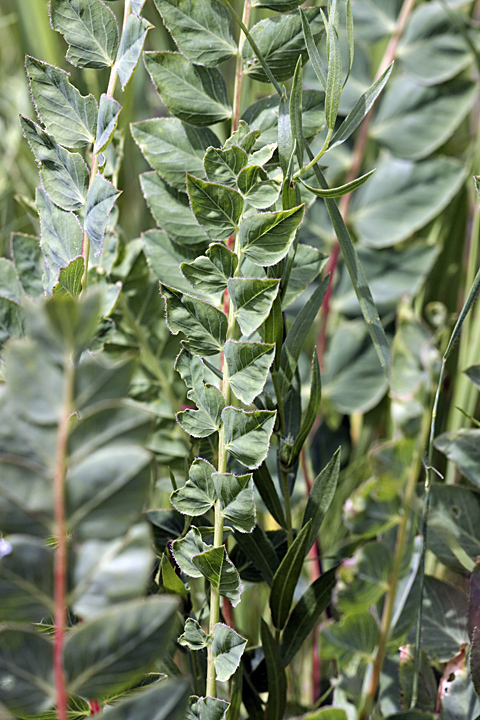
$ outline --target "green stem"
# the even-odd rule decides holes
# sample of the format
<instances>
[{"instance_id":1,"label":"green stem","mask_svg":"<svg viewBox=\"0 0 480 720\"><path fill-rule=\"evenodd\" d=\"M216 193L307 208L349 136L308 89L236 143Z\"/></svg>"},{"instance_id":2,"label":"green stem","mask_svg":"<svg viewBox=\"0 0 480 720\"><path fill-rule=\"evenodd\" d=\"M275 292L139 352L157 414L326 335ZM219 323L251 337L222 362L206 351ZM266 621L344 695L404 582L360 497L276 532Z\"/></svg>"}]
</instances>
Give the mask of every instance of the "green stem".
<instances>
[{"instance_id":1,"label":"green stem","mask_svg":"<svg viewBox=\"0 0 480 720\"><path fill-rule=\"evenodd\" d=\"M59 421L55 457L55 467L53 479L55 535L56 540L54 571L54 675L58 720L67 720L68 714L68 698L63 663L63 651L65 636L67 614L66 599L67 555L67 540L65 510L65 481L67 469L66 459L68 440L68 424L72 409L74 385L74 363L73 358L70 354L66 359L65 366L65 382L63 411Z\"/></svg>"},{"instance_id":2,"label":"green stem","mask_svg":"<svg viewBox=\"0 0 480 720\"><path fill-rule=\"evenodd\" d=\"M232 133L238 129L240 117L241 94L243 81L243 63L242 52L246 37L245 33L241 27L237 53L233 105ZM243 27L247 28L249 20L251 5L251 0L246 0L244 6L242 20Z\"/></svg>"},{"instance_id":3,"label":"green stem","mask_svg":"<svg viewBox=\"0 0 480 720\"><path fill-rule=\"evenodd\" d=\"M286 526L287 540L288 548L292 543L293 539L292 526L291 505L289 488L288 481L288 472L282 469L281 471L282 481L282 489L284 497Z\"/></svg>"},{"instance_id":4,"label":"green stem","mask_svg":"<svg viewBox=\"0 0 480 720\"><path fill-rule=\"evenodd\" d=\"M87 283L88 268L90 249L90 240L84 227L82 242L82 256L84 259L84 270L81 281L82 293L86 291ZM106 95L109 97L113 97L118 77L115 63L111 69ZM92 154L92 162L89 180L89 190L92 185L97 173L99 165L98 154ZM125 0L122 30L122 36L131 12L131 6L129 0Z\"/></svg>"},{"instance_id":5,"label":"green stem","mask_svg":"<svg viewBox=\"0 0 480 720\"><path fill-rule=\"evenodd\" d=\"M322 148L318 154L305 166L299 170L293 175L292 180L294 181L302 175L311 169L312 169L325 153L327 150L333 133L333 129L329 129L324 143Z\"/></svg>"}]
</instances>

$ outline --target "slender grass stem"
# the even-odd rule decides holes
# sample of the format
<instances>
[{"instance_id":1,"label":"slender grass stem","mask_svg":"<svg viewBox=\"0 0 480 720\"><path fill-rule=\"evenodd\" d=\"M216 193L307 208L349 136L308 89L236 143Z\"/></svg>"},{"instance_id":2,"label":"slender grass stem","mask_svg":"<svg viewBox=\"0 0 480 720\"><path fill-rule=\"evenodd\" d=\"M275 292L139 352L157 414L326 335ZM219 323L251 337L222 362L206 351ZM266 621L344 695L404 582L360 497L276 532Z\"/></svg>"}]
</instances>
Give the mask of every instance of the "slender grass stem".
<instances>
[{"instance_id":1,"label":"slender grass stem","mask_svg":"<svg viewBox=\"0 0 480 720\"><path fill-rule=\"evenodd\" d=\"M84 269L81 282L82 290L82 294L87 286L87 281L90 247L90 239L84 227L82 242L82 256L84 259ZM109 97L113 97L118 77L116 66L114 64L111 69L106 94ZM92 156L92 161L89 182L89 188L91 187L98 172L99 162L98 154L94 153ZM122 30L123 34L129 17L131 13L131 6L129 0L124 0L124 12Z\"/></svg>"},{"instance_id":2,"label":"slender grass stem","mask_svg":"<svg viewBox=\"0 0 480 720\"><path fill-rule=\"evenodd\" d=\"M54 516L56 543L54 567L54 674L58 720L67 720L68 710L68 698L63 663L63 650L65 637L67 613L66 600L67 554L67 540L65 510L65 498L66 458L68 438L68 424L72 409L74 385L74 361L72 355L67 355L65 365L65 378L63 410L59 421L55 457L55 467L53 479L54 507Z\"/></svg>"}]
</instances>

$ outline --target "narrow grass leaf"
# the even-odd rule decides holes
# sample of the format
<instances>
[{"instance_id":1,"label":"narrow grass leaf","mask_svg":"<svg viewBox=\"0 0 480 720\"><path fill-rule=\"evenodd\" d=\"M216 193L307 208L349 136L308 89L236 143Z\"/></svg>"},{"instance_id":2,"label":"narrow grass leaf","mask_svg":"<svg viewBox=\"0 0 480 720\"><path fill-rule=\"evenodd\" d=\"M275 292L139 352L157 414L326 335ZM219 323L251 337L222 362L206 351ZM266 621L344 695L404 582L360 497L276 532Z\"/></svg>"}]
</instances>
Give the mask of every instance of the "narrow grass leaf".
<instances>
[{"instance_id":1,"label":"narrow grass leaf","mask_svg":"<svg viewBox=\"0 0 480 720\"><path fill-rule=\"evenodd\" d=\"M340 468L340 449L339 447L329 462L316 478L312 487L303 518L302 527L311 520L311 532L309 540L308 549L313 545L325 516L332 501L336 490Z\"/></svg>"},{"instance_id":2,"label":"narrow grass leaf","mask_svg":"<svg viewBox=\"0 0 480 720\"><path fill-rule=\"evenodd\" d=\"M315 38L312 32L308 18L304 11L300 7L299 11L305 43L310 61L318 80L324 89L325 90L327 86L327 72L322 59L318 51L317 46L318 39Z\"/></svg>"},{"instance_id":3,"label":"narrow grass leaf","mask_svg":"<svg viewBox=\"0 0 480 720\"><path fill-rule=\"evenodd\" d=\"M292 452L292 461L294 462L299 456L304 443L308 436L314 424L320 410L321 398L322 392L320 368L316 348L313 355L310 393L307 407L298 436L295 439Z\"/></svg>"},{"instance_id":4,"label":"narrow grass leaf","mask_svg":"<svg viewBox=\"0 0 480 720\"><path fill-rule=\"evenodd\" d=\"M282 637L281 651L283 666L288 666L318 622L321 615L331 601L332 593L336 583L336 567L324 573L309 586L295 606L286 624Z\"/></svg>"},{"instance_id":5,"label":"narrow grass leaf","mask_svg":"<svg viewBox=\"0 0 480 720\"><path fill-rule=\"evenodd\" d=\"M286 529L286 520L281 502L267 466L264 462L260 467L255 470L253 474L255 485L266 507L274 519L282 528Z\"/></svg>"},{"instance_id":6,"label":"narrow grass leaf","mask_svg":"<svg viewBox=\"0 0 480 720\"><path fill-rule=\"evenodd\" d=\"M282 630L286 623L293 599L294 592L303 567L311 530L311 521L308 521L306 525L302 528L287 552L274 576L270 598L270 607L272 615L272 622L277 629Z\"/></svg>"},{"instance_id":7,"label":"narrow grass leaf","mask_svg":"<svg viewBox=\"0 0 480 720\"><path fill-rule=\"evenodd\" d=\"M368 180L372 176L375 171L375 168L362 176L341 186L334 188L324 189L316 188L307 184L300 178L300 182L311 192L318 197L325 198L336 198L347 194L355 190Z\"/></svg>"},{"instance_id":8,"label":"narrow grass leaf","mask_svg":"<svg viewBox=\"0 0 480 720\"><path fill-rule=\"evenodd\" d=\"M303 167L304 147L304 140L302 124L302 106L303 84L302 57L299 56L294 74L290 96L289 110L290 118L290 124L293 138L296 142L296 151L299 168Z\"/></svg>"},{"instance_id":9,"label":"narrow grass leaf","mask_svg":"<svg viewBox=\"0 0 480 720\"><path fill-rule=\"evenodd\" d=\"M238 545L261 575L264 581L271 587L274 575L278 567L279 561L274 546L266 534L258 524L252 532L247 534L241 533L236 533L235 538Z\"/></svg>"},{"instance_id":10,"label":"narrow grass leaf","mask_svg":"<svg viewBox=\"0 0 480 720\"><path fill-rule=\"evenodd\" d=\"M287 697L287 682L285 673L279 648L271 634L267 624L261 619L261 640L265 658L268 682L268 688L269 692L265 716L266 720L282 720L285 712Z\"/></svg>"}]
</instances>

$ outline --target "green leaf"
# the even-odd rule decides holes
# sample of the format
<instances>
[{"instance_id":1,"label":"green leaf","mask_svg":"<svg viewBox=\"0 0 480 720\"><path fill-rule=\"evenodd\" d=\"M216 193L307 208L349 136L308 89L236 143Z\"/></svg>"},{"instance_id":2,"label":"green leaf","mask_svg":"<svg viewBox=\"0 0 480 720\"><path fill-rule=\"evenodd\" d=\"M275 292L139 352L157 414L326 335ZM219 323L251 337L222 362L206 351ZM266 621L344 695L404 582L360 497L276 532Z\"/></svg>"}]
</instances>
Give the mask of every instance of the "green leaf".
<instances>
[{"instance_id":1,"label":"green leaf","mask_svg":"<svg viewBox=\"0 0 480 720\"><path fill-rule=\"evenodd\" d=\"M321 657L325 659L335 659L341 669L356 656L371 662L379 637L379 631L377 623L372 615L368 612L363 614L346 615L337 623L331 623L321 629Z\"/></svg>"},{"instance_id":2,"label":"green leaf","mask_svg":"<svg viewBox=\"0 0 480 720\"><path fill-rule=\"evenodd\" d=\"M16 268L12 261L11 261L6 258L0 258L0 296L16 303L21 303L23 296L23 289L18 277Z\"/></svg>"},{"instance_id":3,"label":"green leaf","mask_svg":"<svg viewBox=\"0 0 480 720\"><path fill-rule=\"evenodd\" d=\"M103 175L97 173L88 191L85 212L85 231L91 242L91 247L95 255L99 255L102 250L104 236L108 221L108 218L114 204L120 193L111 182L106 179Z\"/></svg>"},{"instance_id":4,"label":"green leaf","mask_svg":"<svg viewBox=\"0 0 480 720\"><path fill-rule=\"evenodd\" d=\"M462 651L456 656L446 665L444 673L440 682L438 693L439 705L441 702L440 720L464 720L467 718L478 718L480 711L480 698L476 695L470 675L465 652Z\"/></svg>"},{"instance_id":5,"label":"green leaf","mask_svg":"<svg viewBox=\"0 0 480 720\"><path fill-rule=\"evenodd\" d=\"M206 182L187 173L187 189L192 210L198 222L214 241L225 240L236 230L243 211L244 201L241 195L235 190L216 183Z\"/></svg>"},{"instance_id":6,"label":"green leaf","mask_svg":"<svg viewBox=\"0 0 480 720\"><path fill-rule=\"evenodd\" d=\"M226 701L215 698L207 697L200 698L196 696L191 696L190 701L190 707L187 712L185 720L224 720L229 705Z\"/></svg>"},{"instance_id":7,"label":"green leaf","mask_svg":"<svg viewBox=\"0 0 480 720\"><path fill-rule=\"evenodd\" d=\"M376 305L382 314L393 310L404 295L413 297L417 294L431 269L437 257L437 249L424 243L409 245L406 249L393 252L389 249L380 250L362 247L358 247L358 257L365 272L366 278ZM359 315L361 311L348 273L345 268L341 273L335 292L334 306L342 313L349 316Z\"/></svg>"},{"instance_id":8,"label":"green leaf","mask_svg":"<svg viewBox=\"0 0 480 720\"><path fill-rule=\"evenodd\" d=\"M466 81L461 81L456 78L448 83L440 86L427 87L415 78L397 75L390 83L374 121L370 126L370 135L388 149L397 157L413 160L419 160L431 154L448 140L471 109L476 97L476 84Z\"/></svg>"},{"instance_id":9,"label":"green leaf","mask_svg":"<svg viewBox=\"0 0 480 720\"><path fill-rule=\"evenodd\" d=\"M480 518L480 492L466 487L433 484L431 492L429 519L428 547L439 559L443 564L461 574L465 574L465 570L453 551L452 547L457 544L474 562L480 554L480 541L477 529Z\"/></svg>"},{"instance_id":10,"label":"green leaf","mask_svg":"<svg viewBox=\"0 0 480 720\"><path fill-rule=\"evenodd\" d=\"M287 187L291 193L291 180L293 168L293 161L295 153L295 145L296 139L293 137L286 91L284 86L280 102L278 112L278 120L277 124L278 130L277 138L278 144L278 151L280 163L283 174L283 188ZM283 202L284 209L292 207L295 203L290 204Z\"/></svg>"},{"instance_id":11,"label":"green leaf","mask_svg":"<svg viewBox=\"0 0 480 720\"><path fill-rule=\"evenodd\" d=\"M121 105L112 97L102 93L100 100L98 115L97 132L93 152L96 154L103 152L111 140L117 125L118 118L121 110Z\"/></svg>"},{"instance_id":12,"label":"green leaf","mask_svg":"<svg viewBox=\"0 0 480 720\"><path fill-rule=\"evenodd\" d=\"M213 473L212 480L216 491L216 495L220 502L220 510L224 520L231 524L235 529L242 533L250 533L253 529L255 525L255 507L252 474L237 476L231 473Z\"/></svg>"},{"instance_id":13,"label":"green leaf","mask_svg":"<svg viewBox=\"0 0 480 720\"><path fill-rule=\"evenodd\" d=\"M203 630L197 621L189 616L186 620L183 634L178 639L178 643L183 646L187 647L191 650L200 650L205 647L207 647L211 640L207 634Z\"/></svg>"},{"instance_id":14,"label":"green leaf","mask_svg":"<svg viewBox=\"0 0 480 720\"><path fill-rule=\"evenodd\" d=\"M242 585L237 570L228 558L224 545L217 547L213 547L193 556L192 561L195 566L200 572L210 583L213 587L217 588L220 594L229 599L234 607L239 603L242 590Z\"/></svg>"},{"instance_id":15,"label":"green leaf","mask_svg":"<svg viewBox=\"0 0 480 720\"><path fill-rule=\"evenodd\" d=\"M337 572L338 579L337 590L337 598L338 606L341 612L352 614L366 612L385 595L389 588L392 560L390 549L381 542L371 541L355 552L352 558L346 563L340 566Z\"/></svg>"},{"instance_id":16,"label":"green leaf","mask_svg":"<svg viewBox=\"0 0 480 720\"><path fill-rule=\"evenodd\" d=\"M359 320L341 324L332 337L325 360L323 379L323 398L327 397L339 411L344 413L359 412L365 412L375 406L384 395L388 387L388 382L376 355L375 349L369 341L364 320Z\"/></svg>"},{"instance_id":17,"label":"green leaf","mask_svg":"<svg viewBox=\"0 0 480 720\"><path fill-rule=\"evenodd\" d=\"M438 715L418 710L407 710L389 715L385 720L437 720Z\"/></svg>"},{"instance_id":18,"label":"green leaf","mask_svg":"<svg viewBox=\"0 0 480 720\"><path fill-rule=\"evenodd\" d=\"M131 9L134 14L139 16L141 12L146 0L129 0Z\"/></svg>"},{"instance_id":19,"label":"green leaf","mask_svg":"<svg viewBox=\"0 0 480 720\"><path fill-rule=\"evenodd\" d=\"M422 647L432 661L446 662L459 652L461 646L468 641L466 625L467 605L467 596L457 588L450 584L426 575L423 605Z\"/></svg>"},{"instance_id":20,"label":"green leaf","mask_svg":"<svg viewBox=\"0 0 480 720\"><path fill-rule=\"evenodd\" d=\"M40 175L44 188L51 200L66 211L77 210L84 205L88 187L89 175L87 167L79 153L71 153L55 143L54 138L43 131L38 125L27 118L21 116L21 124L23 132L40 167Z\"/></svg>"},{"instance_id":21,"label":"green leaf","mask_svg":"<svg viewBox=\"0 0 480 720\"><path fill-rule=\"evenodd\" d=\"M344 142L350 137L366 116L381 93L391 74L393 67L393 62L372 85L370 88L363 93L347 116L340 125L335 133L329 146L330 151L334 147ZM401 132L405 132L404 127Z\"/></svg>"},{"instance_id":22,"label":"green leaf","mask_svg":"<svg viewBox=\"0 0 480 720\"><path fill-rule=\"evenodd\" d=\"M315 38L310 27L309 20L304 11L300 8L299 12L302 25L302 30L309 58L311 62L316 76L321 86L326 90L327 82L327 71L324 66L323 61L317 49L318 38Z\"/></svg>"},{"instance_id":23,"label":"green leaf","mask_svg":"<svg viewBox=\"0 0 480 720\"><path fill-rule=\"evenodd\" d=\"M30 84L34 105L40 120L45 126L47 131L53 135L59 144L74 148L79 148L94 142L97 117L97 104L93 95L83 96L68 80L69 73L27 55L26 60L26 69Z\"/></svg>"},{"instance_id":24,"label":"green leaf","mask_svg":"<svg viewBox=\"0 0 480 720\"><path fill-rule=\"evenodd\" d=\"M154 170L158 172L164 180L180 190L185 190L186 176L187 171L196 176L203 176L203 157L208 147L218 147L219 141L215 134L208 128L197 128L182 122L177 118L157 118L131 124L132 136L146 159Z\"/></svg>"},{"instance_id":25,"label":"green leaf","mask_svg":"<svg viewBox=\"0 0 480 720\"><path fill-rule=\"evenodd\" d=\"M429 711L434 712L437 706L438 684L436 677L429 658L424 651L420 648L420 656L417 668L414 658L415 652L415 647L408 645L402 648L399 665L399 673L400 687L402 702L402 707L407 708L411 707L412 703L412 696L414 677L418 672L418 687L415 705L418 710Z\"/></svg>"},{"instance_id":26,"label":"green leaf","mask_svg":"<svg viewBox=\"0 0 480 720\"><path fill-rule=\"evenodd\" d=\"M282 630L286 623L293 599L294 592L302 570L311 530L311 522L309 521L301 530L289 548L279 567L274 576L270 598L270 607L272 615L272 622L277 629Z\"/></svg>"},{"instance_id":27,"label":"green leaf","mask_svg":"<svg viewBox=\"0 0 480 720\"><path fill-rule=\"evenodd\" d=\"M19 233L12 233L11 238L11 254L17 273L19 279L23 289L26 293L34 297L43 296L42 270L43 262L43 258L39 238L35 236Z\"/></svg>"},{"instance_id":28,"label":"green leaf","mask_svg":"<svg viewBox=\"0 0 480 720\"><path fill-rule=\"evenodd\" d=\"M204 66L215 67L236 54L237 48L232 34L230 13L220 2L211 3L206 0L155 0L155 4L180 51L192 62Z\"/></svg>"},{"instance_id":29,"label":"green leaf","mask_svg":"<svg viewBox=\"0 0 480 720\"><path fill-rule=\"evenodd\" d=\"M75 560L73 564L73 588L67 599L76 614L83 619L91 619L112 605L134 599L147 590L150 580L154 559L149 530L147 524L143 522L132 526L124 537L118 537L111 541L87 540L79 545L75 554Z\"/></svg>"},{"instance_id":30,"label":"green leaf","mask_svg":"<svg viewBox=\"0 0 480 720\"><path fill-rule=\"evenodd\" d=\"M435 439L435 447L445 454L449 460L455 464L465 477L477 487L480 487L480 429L461 429L456 431L444 433Z\"/></svg>"},{"instance_id":31,"label":"green leaf","mask_svg":"<svg viewBox=\"0 0 480 720\"><path fill-rule=\"evenodd\" d=\"M304 141L302 121L302 104L303 84L302 59L300 55L297 63L294 75L290 97L289 110L291 130L293 137L296 142L296 147L297 159L300 169L303 165L304 149Z\"/></svg>"},{"instance_id":32,"label":"green leaf","mask_svg":"<svg viewBox=\"0 0 480 720\"><path fill-rule=\"evenodd\" d=\"M267 466L264 462L260 467L255 470L253 474L255 484L260 495L266 507L274 519L283 528L287 527L283 509L279 497Z\"/></svg>"},{"instance_id":33,"label":"green leaf","mask_svg":"<svg viewBox=\"0 0 480 720\"><path fill-rule=\"evenodd\" d=\"M171 332L176 335L180 330L186 335L187 339L184 343L194 354L207 355L214 355L221 351L226 339L227 319L224 313L216 307L186 294L181 294L163 284L162 291L166 304L166 316L168 325Z\"/></svg>"},{"instance_id":34,"label":"green leaf","mask_svg":"<svg viewBox=\"0 0 480 720\"><path fill-rule=\"evenodd\" d=\"M321 615L331 601L332 592L336 581L335 577L336 567L324 573L309 586L295 606L285 626L282 638L281 650L283 665L288 666L293 658L300 649L308 636L317 624Z\"/></svg>"},{"instance_id":35,"label":"green leaf","mask_svg":"<svg viewBox=\"0 0 480 720\"><path fill-rule=\"evenodd\" d=\"M8 544L8 548L3 550L0 559L0 593L2 600L0 611L0 621L5 622L26 622L37 623L53 613L53 553L51 548L46 548L43 542L34 538L20 535L10 535L8 541L3 542Z\"/></svg>"},{"instance_id":36,"label":"green leaf","mask_svg":"<svg viewBox=\"0 0 480 720\"><path fill-rule=\"evenodd\" d=\"M207 243L209 239L207 235L197 222L189 206L187 194L179 191L169 185L155 172L148 172L140 175L140 182L143 193L151 212L157 223L168 235L172 241L176 242L180 245L197 245Z\"/></svg>"},{"instance_id":37,"label":"green leaf","mask_svg":"<svg viewBox=\"0 0 480 720\"><path fill-rule=\"evenodd\" d=\"M471 381L475 384L477 388L480 388L480 365L474 365L464 371Z\"/></svg>"},{"instance_id":38,"label":"green leaf","mask_svg":"<svg viewBox=\"0 0 480 720\"><path fill-rule=\"evenodd\" d=\"M114 13L100 0L67 0L50 0L50 15L52 28L62 34L69 46L66 57L73 65L86 68L96 68L111 67L115 60L118 44L118 31Z\"/></svg>"},{"instance_id":39,"label":"green leaf","mask_svg":"<svg viewBox=\"0 0 480 720\"><path fill-rule=\"evenodd\" d=\"M282 720L285 711L287 699L287 682L280 652L277 644L272 636L267 624L261 619L261 640L265 658L269 691L268 700L265 715L266 720Z\"/></svg>"},{"instance_id":40,"label":"green leaf","mask_svg":"<svg viewBox=\"0 0 480 720\"><path fill-rule=\"evenodd\" d=\"M81 254L82 250L83 233L76 217L73 213L63 211L52 202L41 188L36 189L36 206L40 217L41 235L41 245L45 260L55 276L58 276L60 268L68 266L70 262ZM56 283L53 281L52 286Z\"/></svg>"},{"instance_id":41,"label":"green leaf","mask_svg":"<svg viewBox=\"0 0 480 720\"><path fill-rule=\"evenodd\" d=\"M202 127L217 123L231 118L232 111L228 100L225 82L219 70L215 68L208 68L198 65L192 65L181 53L161 52L145 52L144 57L145 65L162 99L172 113L181 120Z\"/></svg>"},{"instance_id":42,"label":"green leaf","mask_svg":"<svg viewBox=\"0 0 480 720\"><path fill-rule=\"evenodd\" d=\"M234 309L234 313L243 334L247 337L260 327L269 314L279 289L279 280L275 279L242 278L228 279L228 290Z\"/></svg>"},{"instance_id":43,"label":"green leaf","mask_svg":"<svg viewBox=\"0 0 480 720\"><path fill-rule=\"evenodd\" d=\"M251 469L257 469L267 456L271 436L277 412L269 411L258 411L248 412L232 407L226 407L222 414L225 431L225 447L239 462Z\"/></svg>"},{"instance_id":44,"label":"green leaf","mask_svg":"<svg viewBox=\"0 0 480 720\"><path fill-rule=\"evenodd\" d=\"M427 85L435 85L455 77L464 69L472 63L472 53L461 33L453 31L452 19L440 2L431 4L423 4L415 9L399 43L397 55L406 70ZM452 9L461 25L465 22L463 15Z\"/></svg>"},{"instance_id":45,"label":"green leaf","mask_svg":"<svg viewBox=\"0 0 480 720\"><path fill-rule=\"evenodd\" d=\"M250 561L260 574L262 579L271 587L275 571L278 567L279 561L274 546L267 535L258 524L250 533L236 533L235 537L237 545Z\"/></svg>"},{"instance_id":46,"label":"green leaf","mask_svg":"<svg viewBox=\"0 0 480 720\"><path fill-rule=\"evenodd\" d=\"M303 218L304 212L304 205L289 210L251 215L241 222L239 232L239 241L241 252L254 263L261 266L268 266L275 265L286 256L295 238L295 233Z\"/></svg>"},{"instance_id":47,"label":"green leaf","mask_svg":"<svg viewBox=\"0 0 480 720\"><path fill-rule=\"evenodd\" d=\"M206 256L199 256L192 263L181 263L181 272L193 287L214 297L218 298L219 293L223 293L227 286L228 279L234 275L238 262L237 256L222 244L214 243L208 248Z\"/></svg>"},{"instance_id":48,"label":"green leaf","mask_svg":"<svg viewBox=\"0 0 480 720\"><path fill-rule=\"evenodd\" d=\"M3 626L0 630L0 676L2 680L0 687L0 702L14 713L23 716L38 715L52 708L55 700L55 693L53 675L53 645L51 641L45 634L41 634L31 629L20 626Z\"/></svg>"},{"instance_id":49,"label":"green leaf","mask_svg":"<svg viewBox=\"0 0 480 720\"><path fill-rule=\"evenodd\" d=\"M239 666L247 641L237 633L233 629L222 623L218 623L214 626L212 648L212 655L216 673L216 680L226 682L232 676Z\"/></svg>"},{"instance_id":50,"label":"green leaf","mask_svg":"<svg viewBox=\"0 0 480 720\"><path fill-rule=\"evenodd\" d=\"M227 364L230 386L237 398L247 405L251 404L262 391L275 355L275 345L260 343L243 343L230 340L225 343L224 350L225 360Z\"/></svg>"},{"instance_id":51,"label":"green leaf","mask_svg":"<svg viewBox=\"0 0 480 720\"><path fill-rule=\"evenodd\" d=\"M212 479L212 475L215 471L214 467L204 459L196 458L190 467L189 474L189 478L183 487L173 492L170 499L173 505L180 513L192 516L204 515L214 504L217 498L214 483Z\"/></svg>"},{"instance_id":52,"label":"green leaf","mask_svg":"<svg viewBox=\"0 0 480 720\"><path fill-rule=\"evenodd\" d=\"M302 65L306 62L308 58L302 31L301 19L297 13L293 13L267 18L254 25L250 31L253 40L258 47L273 75L277 81L288 80L294 73L299 55L302 55ZM243 49L244 72L256 80L263 82L269 82L267 75L247 40ZM315 42L318 42L323 31L323 24L318 8L310 8L305 11L305 15L310 25Z\"/></svg>"},{"instance_id":53,"label":"green leaf","mask_svg":"<svg viewBox=\"0 0 480 720\"><path fill-rule=\"evenodd\" d=\"M176 562L183 573L191 577L199 578L202 577L202 573L196 564L192 563L192 558L212 547L203 542L201 534L197 528L192 527L184 537L174 541L172 545L173 554Z\"/></svg>"},{"instance_id":54,"label":"green leaf","mask_svg":"<svg viewBox=\"0 0 480 720\"><path fill-rule=\"evenodd\" d=\"M288 284L283 297L282 306L285 310L319 275L326 263L326 256L321 252L315 248L299 243L297 246Z\"/></svg>"},{"instance_id":55,"label":"green leaf","mask_svg":"<svg viewBox=\"0 0 480 720\"><path fill-rule=\"evenodd\" d=\"M321 377L316 348L313 355L310 393L306 412L301 425L300 430L293 444L291 459L289 461L289 465L293 464L293 459L298 459L303 446L316 420L320 410L321 398Z\"/></svg>"},{"instance_id":56,"label":"green leaf","mask_svg":"<svg viewBox=\"0 0 480 720\"><path fill-rule=\"evenodd\" d=\"M178 595L182 598L183 601L188 601L188 595L186 587L173 567L172 564L167 556L166 552L163 553L161 564L161 584L163 585L163 589L167 594Z\"/></svg>"},{"instance_id":57,"label":"green leaf","mask_svg":"<svg viewBox=\"0 0 480 720\"><path fill-rule=\"evenodd\" d=\"M219 389L210 384L204 384L204 365L200 358L193 356L190 366L191 376L193 389L188 392L187 397L194 401L198 409L194 411L190 409L177 413L176 418L181 427L188 433L194 437L207 437L213 433L220 430L221 420L221 414L225 406L225 400Z\"/></svg>"},{"instance_id":58,"label":"green leaf","mask_svg":"<svg viewBox=\"0 0 480 720\"><path fill-rule=\"evenodd\" d=\"M326 39L327 51L327 74L325 90L325 113L327 128L334 131L342 89L342 63L338 33L338 28L335 15L336 4L334 0L327 25Z\"/></svg>"},{"instance_id":59,"label":"green leaf","mask_svg":"<svg viewBox=\"0 0 480 720\"><path fill-rule=\"evenodd\" d=\"M360 38L368 43L373 43L383 37L392 35L395 30L398 11L398 6L395 0L386 0L380 5L374 0L356 0L354 14L356 34Z\"/></svg>"},{"instance_id":60,"label":"green leaf","mask_svg":"<svg viewBox=\"0 0 480 720\"><path fill-rule=\"evenodd\" d=\"M61 268L58 279L58 285L54 288L54 292L66 292L74 298L78 298L82 290L82 280L85 264L83 256L79 256L70 262L68 266L64 268Z\"/></svg>"},{"instance_id":61,"label":"green leaf","mask_svg":"<svg viewBox=\"0 0 480 720\"><path fill-rule=\"evenodd\" d=\"M367 246L379 248L388 247L406 239L433 219L450 203L465 179L465 172L455 159L438 156L416 163L395 158L387 159L380 163L372 180L354 196L351 203L350 220L360 241Z\"/></svg>"},{"instance_id":62,"label":"green leaf","mask_svg":"<svg viewBox=\"0 0 480 720\"><path fill-rule=\"evenodd\" d=\"M276 94L261 99L252 104L243 114L243 118L252 127L261 131L261 143L265 145L252 155L249 161L253 164L264 165L272 155L268 156L270 150L269 145L278 141L278 122L280 97ZM302 96L302 120L304 138L312 138L325 126L324 105L324 93L314 90L305 90ZM268 155L264 158L264 154Z\"/></svg>"},{"instance_id":63,"label":"green leaf","mask_svg":"<svg viewBox=\"0 0 480 720\"><path fill-rule=\"evenodd\" d=\"M175 599L156 596L116 606L93 620L82 623L69 633L64 646L64 663L68 692L101 700L124 688L128 688L147 671L151 668L153 662L164 654L176 628L174 621L178 605Z\"/></svg>"},{"instance_id":64,"label":"green leaf","mask_svg":"<svg viewBox=\"0 0 480 720\"><path fill-rule=\"evenodd\" d=\"M372 176L376 169L374 169L354 180L339 187L326 189L321 188L317 188L307 184L300 178L300 182L311 192L315 195L322 198L334 198L342 196L354 191L362 185Z\"/></svg>"},{"instance_id":65,"label":"green leaf","mask_svg":"<svg viewBox=\"0 0 480 720\"><path fill-rule=\"evenodd\" d=\"M132 696L112 705L108 711L111 720L158 720L184 720L189 694L189 683L183 679L163 679L136 692Z\"/></svg>"},{"instance_id":66,"label":"green leaf","mask_svg":"<svg viewBox=\"0 0 480 720\"><path fill-rule=\"evenodd\" d=\"M247 165L248 159L248 155L242 148L237 145L233 145L225 149L218 149L214 147L208 149L204 158L204 167L206 176L209 180L232 188L236 188L236 178L240 171Z\"/></svg>"},{"instance_id":67,"label":"green leaf","mask_svg":"<svg viewBox=\"0 0 480 720\"><path fill-rule=\"evenodd\" d=\"M339 447L329 462L316 478L310 493L305 510L301 526L305 526L311 519L311 531L308 546L308 550L313 545L329 507L333 499L336 490L340 469L341 455Z\"/></svg>"},{"instance_id":68,"label":"green leaf","mask_svg":"<svg viewBox=\"0 0 480 720\"><path fill-rule=\"evenodd\" d=\"M287 337L282 347L280 363L281 371L280 379L281 383L281 393L285 394L293 378L303 346L322 303L329 283L328 275L319 285L299 312L287 335Z\"/></svg>"},{"instance_id":69,"label":"green leaf","mask_svg":"<svg viewBox=\"0 0 480 720\"><path fill-rule=\"evenodd\" d=\"M270 9L277 12L284 12L296 9L301 3L300 0L254 0L251 7L261 7Z\"/></svg>"},{"instance_id":70,"label":"green leaf","mask_svg":"<svg viewBox=\"0 0 480 720\"><path fill-rule=\"evenodd\" d=\"M258 165L249 165L240 172L237 179L237 184L238 188L244 197L248 200L249 204L256 208L261 209L270 207L277 200L280 190L280 185L276 181L268 179L268 175L264 169Z\"/></svg>"},{"instance_id":71,"label":"green leaf","mask_svg":"<svg viewBox=\"0 0 480 720\"><path fill-rule=\"evenodd\" d=\"M132 76L139 60L147 33L153 26L146 20L135 14L129 16L121 38L115 63L114 68L118 75L123 91Z\"/></svg>"}]
</instances>

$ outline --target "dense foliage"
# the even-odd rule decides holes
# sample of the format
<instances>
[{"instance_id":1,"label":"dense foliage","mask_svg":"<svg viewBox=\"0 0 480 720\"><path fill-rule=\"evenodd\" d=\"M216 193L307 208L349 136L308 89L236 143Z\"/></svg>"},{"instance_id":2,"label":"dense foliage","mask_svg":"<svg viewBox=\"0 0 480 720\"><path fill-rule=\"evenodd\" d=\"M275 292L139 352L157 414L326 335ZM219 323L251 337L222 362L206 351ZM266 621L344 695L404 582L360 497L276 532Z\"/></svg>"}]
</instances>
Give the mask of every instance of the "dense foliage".
<instances>
[{"instance_id":1,"label":"dense foliage","mask_svg":"<svg viewBox=\"0 0 480 720\"><path fill-rule=\"evenodd\" d=\"M316 719L474 720L480 716L479 579L480 483L478 401L480 382L480 311L475 307L480 214L474 177L479 171L478 84L480 36L478 3L453 0L329 0L327 7L301 7L299 0L7 0L0 16L0 62L15 69L0 87L2 255L0 262L1 417L0 441L0 718L65 719L97 714L120 720Z\"/></svg>"}]
</instances>

